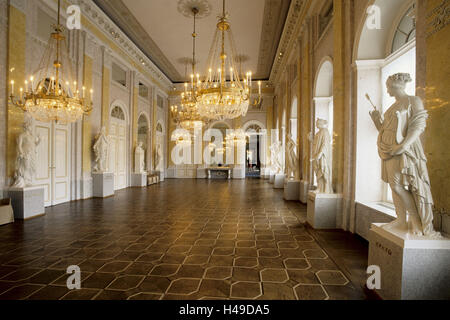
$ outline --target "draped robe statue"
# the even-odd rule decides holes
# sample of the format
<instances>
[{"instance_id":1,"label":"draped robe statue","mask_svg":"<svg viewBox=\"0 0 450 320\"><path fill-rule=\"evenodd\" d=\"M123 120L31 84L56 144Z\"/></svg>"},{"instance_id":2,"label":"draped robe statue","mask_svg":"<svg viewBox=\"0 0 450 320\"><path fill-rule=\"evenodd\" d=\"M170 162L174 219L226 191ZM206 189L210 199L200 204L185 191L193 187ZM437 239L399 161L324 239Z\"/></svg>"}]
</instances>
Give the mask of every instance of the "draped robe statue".
<instances>
[{"instance_id":1,"label":"draped robe statue","mask_svg":"<svg viewBox=\"0 0 450 320\"><path fill-rule=\"evenodd\" d=\"M293 140L291 135L289 133L287 144L287 153L288 157L287 174L288 179L297 179L298 173L299 160L296 153L297 143Z\"/></svg>"},{"instance_id":2,"label":"draped robe statue","mask_svg":"<svg viewBox=\"0 0 450 320\"><path fill-rule=\"evenodd\" d=\"M315 136L313 142L313 155L311 161L313 165L313 169L316 175L318 186L316 193L322 193L329 194L333 193L332 185L331 166L331 137L327 127L328 127L328 121L321 119L317 119L316 125L319 129L318 133Z\"/></svg>"},{"instance_id":3,"label":"draped robe statue","mask_svg":"<svg viewBox=\"0 0 450 320\"><path fill-rule=\"evenodd\" d=\"M423 103L419 97L407 95L405 91L406 84L412 80L409 74L400 73L389 77L386 83L389 95L395 97L396 101L386 112L383 117L378 110L370 112L373 121L379 132L378 143L378 149L382 162L382 180L389 184L392 190L393 199L398 219L385 227L409 231L416 235L423 235L439 239L440 234L434 231L433 222L433 201L427 167L427 161L420 138L421 134L425 131L428 114L424 108Z\"/></svg>"},{"instance_id":4,"label":"draped robe statue","mask_svg":"<svg viewBox=\"0 0 450 320\"><path fill-rule=\"evenodd\" d=\"M23 124L23 133L20 134L17 140L17 148L16 169L14 177L14 182L12 187L21 188L31 186L33 178L36 172L36 160L37 152L36 148L40 143L40 137L34 134L33 130L34 126L34 122L32 117L26 114Z\"/></svg>"},{"instance_id":5,"label":"draped robe statue","mask_svg":"<svg viewBox=\"0 0 450 320\"><path fill-rule=\"evenodd\" d=\"M282 163L281 157L282 147L280 142L277 141L272 144L270 148L271 154L272 169L275 175L276 174L280 174L282 171Z\"/></svg>"},{"instance_id":6,"label":"draped robe statue","mask_svg":"<svg viewBox=\"0 0 450 320\"><path fill-rule=\"evenodd\" d=\"M108 156L109 144L110 142L108 137L106 134L106 127L102 126L100 133L97 135L95 144L94 144L93 148L95 155L95 161L94 172L101 173L105 172L107 167Z\"/></svg>"},{"instance_id":7,"label":"draped robe statue","mask_svg":"<svg viewBox=\"0 0 450 320\"><path fill-rule=\"evenodd\" d=\"M143 143L141 142L139 142L135 150L135 172L138 173L143 173L145 170L145 152L143 148L142 149Z\"/></svg>"}]
</instances>

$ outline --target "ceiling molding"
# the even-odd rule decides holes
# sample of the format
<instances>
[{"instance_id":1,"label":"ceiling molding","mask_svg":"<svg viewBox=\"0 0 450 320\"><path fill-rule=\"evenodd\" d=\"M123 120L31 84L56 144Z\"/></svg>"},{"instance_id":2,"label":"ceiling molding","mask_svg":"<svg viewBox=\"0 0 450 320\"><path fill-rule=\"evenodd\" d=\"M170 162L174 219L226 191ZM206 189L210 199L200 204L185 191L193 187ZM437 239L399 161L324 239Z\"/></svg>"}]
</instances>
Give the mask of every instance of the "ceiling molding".
<instances>
[{"instance_id":1,"label":"ceiling molding","mask_svg":"<svg viewBox=\"0 0 450 320\"><path fill-rule=\"evenodd\" d=\"M93 0L104 12L140 49L172 82L182 77L153 40L137 20L122 0Z\"/></svg>"},{"instance_id":2,"label":"ceiling molding","mask_svg":"<svg viewBox=\"0 0 450 320\"><path fill-rule=\"evenodd\" d=\"M307 0L293 0L291 3L288 15L275 58L269 80L273 84L278 82L279 78L288 62L289 54L290 50L294 47L298 37L299 31L304 21L305 16L309 7L313 1Z\"/></svg>"},{"instance_id":3,"label":"ceiling molding","mask_svg":"<svg viewBox=\"0 0 450 320\"><path fill-rule=\"evenodd\" d=\"M290 6L291 0L273 1L275 0L265 0L264 16L259 53L257 75L263 79L268 79L270 75L273 63L282 34L283 29Z\"/></svg>"},{"instance_id":4,"label":"ceiling molding","mask_svg":"<svg viewBox=\"0 0 450 320\"><path fill-rule=\"evenodd\" d=\"M108 41L112 41L119 48L129 55L129 57L138 68L142 68L142 72L147 74L155 84L160 85L162 90L168 91L172 87L172 83L168 77L142 52L140 48L137 47L133 41L129 39L99 7L90 0L69 0L70 3L75 3L81 5L83 16L87 18L90 22L108 38Z\"/></svg>"}]
</instances>

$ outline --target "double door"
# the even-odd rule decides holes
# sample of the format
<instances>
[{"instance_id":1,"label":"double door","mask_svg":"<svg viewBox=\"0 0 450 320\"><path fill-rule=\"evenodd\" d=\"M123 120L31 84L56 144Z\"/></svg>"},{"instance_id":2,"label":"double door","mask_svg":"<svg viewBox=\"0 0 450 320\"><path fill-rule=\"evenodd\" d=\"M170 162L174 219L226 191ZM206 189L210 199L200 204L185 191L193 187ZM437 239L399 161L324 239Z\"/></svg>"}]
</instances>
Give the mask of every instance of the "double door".
<instances>
[{"instance_id":1,"label":"double door","mask_svg":"<svg viewBox=\"0 0 450 320\"><path fill-rule=\"evenodd\" d=\"M44 186L44 203L46 207L52 206L70 201L70 125L57 124L54 121L50 123L37 122L35 128L36 135L40 136L40 142L37 147L36 162L36 172L33 183L34 186Z\"/></svg>"},{"instance_id":2,"label":"double door","mask_svg":"<svg viewBox=\"0 0 450 320\"><path fill-rule=\"evenodd\" d=\"M122 120L113 117L110 122L110 129L109 133L110 139L109 166L109 171L114 173L114 189L117 190L123 189L127 187L127 174L126 161L127 157L126 140L126 122Z\"/></svg>"}]
</instances>

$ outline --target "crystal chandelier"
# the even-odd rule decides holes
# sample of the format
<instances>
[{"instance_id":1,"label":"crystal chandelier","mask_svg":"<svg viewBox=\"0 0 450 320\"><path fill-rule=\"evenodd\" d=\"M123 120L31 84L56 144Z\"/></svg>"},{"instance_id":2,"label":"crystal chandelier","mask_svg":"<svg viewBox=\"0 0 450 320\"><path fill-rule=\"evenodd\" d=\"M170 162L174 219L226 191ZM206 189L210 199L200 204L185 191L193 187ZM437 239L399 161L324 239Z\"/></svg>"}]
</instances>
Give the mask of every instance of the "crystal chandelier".
<instances>
[{"instance_id":1,"label":"crystal chandelier","mask_svg":"<svg viewBox=\"0 0 450 320\"><path fill-rule=\"evenodd\" d=\"M67 46L65 39L63 26L60 23L60 0L58 0L58 13L57 24L53 26L55 31L51 34L47 45L38 68L34 76L29 77L29 81L25 80L24 87L20 87L18 96L15 95L15 81L11 80L11 92L10 99L12 104L27 112L34 118L39 121L45 122L56 121L59 123L68 123L75 122L81 118L84 114L89 114L92 110L92 105L93 89L89 90L89 98L86 92L86 88L74 81L72 66Z\"/></svg>"},{"instance_id":2,"label":"crystal chandelier","mask_svg":"<svg viewBox=\"0 0 450 320\"><path fill-rule=\"evenodd\" d=\"M202 84L199 80L199 76L197 76L200 89L197 96L197 100L199 112L202 116L212 120L217 120L234 119L246 115L249 108L252 85L252 73L247 71L245 79L241 79L236 64L236 52L230 24L228 21L228 16L225 11L225 0L223 0L223 13L218 22L208 60L208 75ZM259 88L259 98L261 95L261 82L258 82ZM226 49L230 50L230 57L227 56Z\"/></svg>"},{"instance_id":3,"label":"crystal chandelier","mask_svg":"<svg viewBox=\"0 0 450 320\"><path fill-rule=\"evenodd\" d=\"M195 57L196 41L197 34L196 33L196 19L199 9L193 6L192 11L194 19L194 29L192 34L193 40L193 47L192 70L190 88L188 83L184 83L184 92L181 93L181 102L180 107L175 105L171 106L171 115L177 125L182 128L189 131L200 128L209 121L199 114L197 104L196 97L198 94L199 75L197 73L197 83L194 79L196 61Z\"/></svg>"}]
</instances>

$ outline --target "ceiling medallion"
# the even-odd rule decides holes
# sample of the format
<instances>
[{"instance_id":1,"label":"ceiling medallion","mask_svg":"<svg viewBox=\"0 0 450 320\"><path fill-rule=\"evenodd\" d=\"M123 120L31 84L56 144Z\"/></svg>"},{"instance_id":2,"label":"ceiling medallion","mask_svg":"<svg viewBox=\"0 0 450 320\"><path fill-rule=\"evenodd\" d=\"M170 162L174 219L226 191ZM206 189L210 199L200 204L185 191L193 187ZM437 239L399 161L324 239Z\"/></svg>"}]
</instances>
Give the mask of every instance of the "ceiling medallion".
<instances>
[{"instance_id":1,"label":"ceiling medallion","mask_svg":"<svg viewBox=\"0 0 450 320\"><path fill-rule=\"evenodd\" d=\"M193 13L192 9L195 8L199 11L196 15L197 19L201 19L207 17L211 14L212 8L212 7L208 0L179 0L177 5L177 9L179 13L180 13L187 18L191 18L193 17Z\"/></svg>"}]
</instances>

